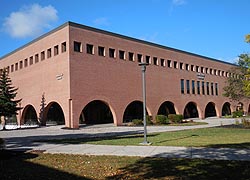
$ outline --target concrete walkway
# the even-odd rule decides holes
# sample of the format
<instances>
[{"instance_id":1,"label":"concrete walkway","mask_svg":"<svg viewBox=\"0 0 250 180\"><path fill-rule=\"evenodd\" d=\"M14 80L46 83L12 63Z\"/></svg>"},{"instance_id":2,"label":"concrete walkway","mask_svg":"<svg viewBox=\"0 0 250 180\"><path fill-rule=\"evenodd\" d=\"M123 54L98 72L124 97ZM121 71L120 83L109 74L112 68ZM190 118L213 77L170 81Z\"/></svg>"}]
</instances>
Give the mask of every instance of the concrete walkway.
<instances>
[{"instance_id":1,"label":"concrete walkway","mask_svg":"<svg viewBox=\"0 0 250 180\"><path fill-rule=\"evenodd\" d=\"M41 150L47 153L60 153L73 154L96 155L105 155L128 156L153 157L170 157L193 158L218 159L223 160L239 160L250 161L250 149L213 148L200 148L180 147L158 146L119 146L101 145L79 144L57 144L41 142L33 142L37 140L71 138L98 137L102 137L143 133L143 127L130 127L124 126L116 127L111 124L99 125L82 127L78 130L63 129L62 126L52 126L33 129L26 129L7 131L0 131L0 137L5 139L7 149L22 150ZM235 124L235 119L227 119L209 118L211 119L201 120L210 123L206 125L190 126L148 126L148 133L158 132L173 131L189 129L220 126L222 125Z\"/></svg>"}]
</instances>

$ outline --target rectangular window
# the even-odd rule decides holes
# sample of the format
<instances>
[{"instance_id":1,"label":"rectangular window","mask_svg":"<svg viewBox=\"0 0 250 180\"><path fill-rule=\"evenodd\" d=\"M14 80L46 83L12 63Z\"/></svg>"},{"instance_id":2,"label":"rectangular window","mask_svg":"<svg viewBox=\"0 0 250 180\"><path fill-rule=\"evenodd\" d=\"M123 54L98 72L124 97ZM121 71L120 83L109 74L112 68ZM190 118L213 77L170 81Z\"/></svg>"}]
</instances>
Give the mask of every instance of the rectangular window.
<instances>
[{"instance_id":1,"label":"rectangular window","mask_svg":"<svg viewBox=\"0 0 250 180\"><path fill-rule=\"evenodd\" d=\"M63 52L61 53L66 52L66 42L63 42L61 45L61 52Z\"/></svg>"},{"instance_id":2,"label":"rectangular window","mask_svg":"<svg viewBox=\"0 0 250 180\"><path fill-rule=\"evenodd\" d=\"M55 47L54 45L54 56L58 55L59 53L59 48L57 44Z\"/></svg>"},{"instance_id":3,"label":"rectangular window","mask_svg":"<svg viewBox=\"0 0 250 180\"><path fill-rule=\"evenodd\" d=\"M195 94L195 82L196 81L192 80L192 94Z\"/></svg>"},{"instance_id":4,"label":"rectangular window","mask_svg":"<svg viewBox=\"0 0 250 180\"><path fill-rule=\"evenodd\" d=\"M94 54L94 46L91 44L86 44L86 53L89 54Z\"/></svg>"},{"instance_id":5,"label":"rectangular window","mask_svg":"<svg viewBox=\"0 0 250 180\"><path fill-rule=\"evenodd\" d=\"M79 42L74 41L74 51L77 52L82 52L82 44L83 43Z\"/></svg>"},{"instance_id":6,"label":"rectangular window","mask_svg":"<svg viewBox=\"0 0 250 180\"><path fill-rule=\"evenodd\" d=\"M150 60L150 56L146 56L146 63L151 64Z\"/></svg>"},{"instance_id":7,"label":"rectangular window","mask_svg":"<svg viewBox=\"0 0 250 180\"><path fill-rule=\"evenodd\" d=\"M209 69L207 67L205 71L206 71L206 75L207 74L209 73Z\"/></svg>"},{"instance_id":8,"label":"rectangular window","mask_svg":"<svg viewBox=\"0 0 250 180\"><path fill-rule=\"evenodd\" d=\"M30 59L30 63L28 64L32 65L33 63L33 56L31 56Z\"/></svg>"},{"instance_id":9,"label":"rectangular window","mask_svg":"<svg viewBox=\"0 0 250 180\"><path fill-rule=\"evenodd\" d=\"M214 95L214 90L213 83L211 83L211 95Z\"/></svg>"},{"instance_id":10,"label":"rectangular window","mask_svg":"<svg viewBox=\"0 0 250 180\"><path fill-rule=\"evenodd\" d=\"M188 72L189 70L189 64L185 64L185 68Z\"/></svg>"},{"instance_id":11,"label":"rectangular window","mask_svg":"<svg viewBox=\"0 0 250 180\"><path fill-rule=\"evenodd\" d=\"M205 95L205 82L202 81L202 94Z\"/></svg>"},{"instance_id":12,"label":"rectangular window","mask_svg":"<svg viewBox=\"0 0 250 180\"><path fill-rule=\"evenodd\" d=\"M200 94L200 81L197 81L197 94Z\"/></svg>"},{"instance_id":13,"label":"rectangular window","mask_svg":"<svg viewBox=\"0 0 250 180\"><path fill-rule=\"evenodd\" d=\"M27 67L28 65L28 59L25 59L24 62L24 67Z\"/></svg>"},{"instance_id":14,"label":"rectangular window","mask_svg":"<svg viewBox=\"0 0 250 180\"><path fill-rule=\"evenodd\" d=\"M188 80L186 80L186 86L187 94L190 94L190 81Z\"/></svg>"},{"instance_id":15,"label":"rectangular window","mask_svg":"<svg viewBox=\"0 0 250 180\"><path fill-rule=\"evenodd\" d=\"M181 79L181 94L184 94L184 79Z\"/></svg>"},{"instance_id":16,"label":"rectangular window","mask_svg":"<svg viewBox=\"0 0 250 180\"><path fill-rule=\"evenodd\" d=\"M218 75L221 76L221 70L218 70Z\"/></svg>"},{"instance_id":17,"label":"rectangular window","mask_svg":"<svg viewBox=\"0 0 250 180\"><path fill-rule=\"evenodd\" d=\"M181 71L183 68L183 63L181 61L180 66Z\"/></svg>"},{"instance_id":18,"label":"rectangular window","mask_svg":"<svg viewBox=\"0 0 250 180\"><path fill-rule=\"evenodd\" d=\"M121 50L119 50L119 58L123 60L125 60L125 51Z\"/></svg>"},{"instance_id":19,"label":"rectangular window","mask_svg":"<svg viewBox=\"0 0 250 180\"><path fill-rule=\"evenodd\" d=\"M211 94L210 93L209 88L209 82L206 82L207 95Z\"/></svg>"},{"instance_id":20,"label":"rectangular window","mask_svg":"<svg viewBox=\"0 0 250 180\"><path fill-rule=\"evenodd\" d=\"M218 70L214 69L214 75L217 75L217 71Z\"/></svg>"},{"instance_id":21,"label":"rectangular window","mask_svg":"<svg viewBox=\"0 0 250 180\"><path fill-rule=\"evenodd\" d=\"M143 60L142 59L142 56L143 58L142 54L137 54L137 59L140 64Z\"/></svg>"},{"instance_id":22,"label":"rectangular window","mask_svg":"<svg viewBox=\"0 0 250 180\"><path fill-rule=\"evenodd\" d=\"M158 58L157 57L153 57L153 63L154 65L158 65Z\"/></svg>"},{"instance_id":23,"label":"rectangular window","mask_svg":"<svg viewBox=\"0 0 250 180\"><path fill-rule=\"evenodd\" d=\"M129 61L134 61L134 53L133 52L129 52L128 54L129 58Z\"/></svg>"},{"instance_id":24,"label":"rectangular window","mask_svg":"<svg viewBox=\"0 0 250 180\"><path fill-rule=\"evenodd\" d=\"M35 63L38 63L39 61L39 55L37 53L35 56Z\"/></svg>"},{"instance_id":25,"label":"rectangular window","mask_svg":"<svg viewBox=\"0 0 250 180\"><path fill-rule=\"evenodd\" d=\"M161 66L165 67L165 59L161 59Z\"/></svg>"},{"instance_id":26,"label":"rectangular window","mask_svg":"<svg viewBox=\"0 0 250 180\"><path fill-rule=\"evenodd\" d=\"M23 61L20 61L19 64L20 65L20 69L24 68L23 67Z\"/></svg>"},{"instance_id":27,"label":"rectangular window","mask_svg":"<svg viewBox=\"0 0 250 180\"><path fill-rule=\"evenodd\" d=\"M177 61L174 61L174 68L178 68L178 64Z\"/></svg>"},{"instance_id":28,"label":"rectangular window","mask_svg":"<svg viewBox=\"0 0 250 180\"><path fill-rule=\"evenodd\" d=\"M194 71L194 65L191 65L191 71Z\"/></svg>"},{"instance_id":29,"label":"rectangular window","mask_svg":"<svg viewBox=\"0 0 250 180\"><path fill-rule=\"evenodd\" d=\"M19 70L18 69L18 63L16 63L15 66L15 71Z\"/></svg>"},{"instance_id":30,"label":"rectangular window","mask_svg":"<svg viewBox=\"0 0 250 180\"><path fill-rule=\"evenodd\" d=\"M41 60L44 60L45 58L45 51L42 51L41 54Z\"/></svg>"},{"instance_id":31,"label":"rectangular window","mask_svg":"<svg viewBox=\"0 0 250 180\"><path fill-rule=\"evenodd\" d=\"M98 46L98 55L101 56L105 56L105 48L100 46Z\"/></svg>"},{"instance_id":32,"label":"rectangular window","mask_svg":"<svg viewBox=\"0 0 250 180\"><path fill-rule=\"evenodd\" d=\"M14 70L14 65L11 65L11 72L15 71Z\"/></svg>"},{"instance_id":33,"label":"rectangular window","mask_svg":"<svg viewBox=\"0 0 250 180\"><path fill-rule=\"evenodd\" d=\"M199 66L196 66L196 72L199 72Z\"/></svg>"},{"instance_id":34,"label":"rectangular window","mask_svg":"<svg viewBox=\"0 0 250 180\"><path fill-rule=\"evenodd\" d=\"M201 67L200 70L201 73L204 73L204 67Z\"/></svg>"},{"instance_id":35,"label":"rectangular window","mask_svg":"<svg viewBox=\"0 0 250 180\"><path fill-rule=\"evenodd\" d=\"M167 60L167 64L170 69L172 67L171 62L171 60Z\"/></svg>"},{"instance_id":36,"label":"rectangular window","mask_svg":"<svg viewBox=\"0 0 250 180\"><path fill-rule=\"evenodd\" d=\"M211 68L210 70L210 74L212 75L213 74L213 70Z\"/></svg>"},{"instance_id":37,"label":"rectangular window","mask_svg":"<svg viewBox=\"0 0 250 180\"><path fill-rule=\"evenodd\" d=\"M218 96L218 83L215 83L215 95Z\"/></svg>"},{"instance_id":38,"label":"rectangular window","mask_svg":"<svg viewBox=\"0 0 250 180\"><path fill-rule=\"evenodd\" d=\"M115 49L109 48L109 57L111 58L115 58Z\"/></svg>"},{"instance_id":39,"label":"rectangular window","mask_svg":"<svg viewBox=\"0 0 250 180\"><path fill-rule=\"evenodd\" d=\"M47 58L50 58L51 56L51 48L47 50Z\"/></svg>"}]
</instances>

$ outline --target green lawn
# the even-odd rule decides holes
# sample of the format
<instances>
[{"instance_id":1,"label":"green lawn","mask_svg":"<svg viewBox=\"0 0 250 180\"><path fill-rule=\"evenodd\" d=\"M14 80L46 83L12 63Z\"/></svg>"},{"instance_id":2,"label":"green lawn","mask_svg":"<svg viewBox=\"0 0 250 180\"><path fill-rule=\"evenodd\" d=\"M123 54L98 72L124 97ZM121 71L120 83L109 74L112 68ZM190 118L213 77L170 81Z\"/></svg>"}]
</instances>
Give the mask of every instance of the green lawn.
<instances>
[{"instance_id":1,"label":"green lawn","mask_svg":"<svg viewBox=\"0 0 250 180\"><path fill-rule=\"evenodd\" d=\"M159 146L170 146L203 147L220 147L243 148L250 148L250 129L236 128L229 128L221 127L219 128L212 128L196 129L179 131L148 134L148 141L152 143L152 145ZM54 140L49 140L46 142L61 143L79 144L82 143L94 144L109 145L139 145L139 143L143 141L143 133L138 135L132 135L111 137L89 138L68 139Z\"/></svg>"},{"instance_id":2,"label":"green lawn","mask_svg":"<svg viewBox=\"0 0 250 180\"><path fill-rule=\"evenodd\" d=\"M1 179L8 180L27 180L31 179L40 180L52 180L56 179L63 180L75 179L79 180L90 179L134 179L138 180L147 179L238 179L236 180L245 179L250 179L250 163L246 161L223 161L213 160L191 159L178 159L156 158L123 157L111 156L91 156L77 155L55 154L47 154L31 152L29 153L0 151L0 171Z\"/></svg>"}]
</instances>

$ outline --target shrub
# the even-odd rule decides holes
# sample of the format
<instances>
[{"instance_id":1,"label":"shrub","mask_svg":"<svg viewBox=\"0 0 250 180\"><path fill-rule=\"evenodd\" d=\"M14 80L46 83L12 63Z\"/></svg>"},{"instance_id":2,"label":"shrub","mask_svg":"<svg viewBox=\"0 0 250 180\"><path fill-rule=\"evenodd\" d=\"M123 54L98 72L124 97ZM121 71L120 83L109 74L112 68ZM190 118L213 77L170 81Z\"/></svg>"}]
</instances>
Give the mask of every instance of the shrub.
<instances>
[{"instance_id":1,"label":"shrub","mask_svg":"<svg viewBox=\"0 0 250 180\"><path fill-rule=\"evenodd\" d=\"M183 119L183 115L179 114L169 114L168 117L170 121L170 122L175 123L181 123Z\"/></svg>"},{"instance_id":2,"label":"shrub","mask_svg":"<svg viewBox=\"0 0 250 180\"><path fill-rule=\"evenodd\" d=\"M140 119L133 119L132 122L134 125L143 125L143 121Z\"/></svg>"},{"instance_id":3,"label":"shrub","mask_svg":"<svg viewBox=\"0 0 250 180\"><path fill-rule=\"evenodd\" d=\"M147 114L146 119L147 126L148 125L152 125L153 124L152 120L152 116L148 116Z\"/></svg>"},{"instance_id":4,"label":"shrub","mask_svg":"<svg viewBox=\"0 0 250 180\"><path fill-rule=\"evenodd\" d=\"M232 116L233 118L242 117L243 115L243 111L234 111L233 113L232 111Z\"/></svg>"},{"instance_id":5,"label":"shrub","mask_svg":"<svg viewBox=\"0 0 250 180\"><path fill-rule=\"evenodd\" d=\"M246 128L250 128L250 120L245 118L243 118L242 121L243 126Z\"/></svg>"},{"instance_id":6,"label":"shrub","mask_svg":"<svg viewBox=\"0 0 250 180\"><path fill-rule=\"evenodd\" d=\"M167 116L163 115L157 115L155 119L156 120L156 124L168 124L169 122L169 118L168 120Z\"/></svg>"}]
</instances>

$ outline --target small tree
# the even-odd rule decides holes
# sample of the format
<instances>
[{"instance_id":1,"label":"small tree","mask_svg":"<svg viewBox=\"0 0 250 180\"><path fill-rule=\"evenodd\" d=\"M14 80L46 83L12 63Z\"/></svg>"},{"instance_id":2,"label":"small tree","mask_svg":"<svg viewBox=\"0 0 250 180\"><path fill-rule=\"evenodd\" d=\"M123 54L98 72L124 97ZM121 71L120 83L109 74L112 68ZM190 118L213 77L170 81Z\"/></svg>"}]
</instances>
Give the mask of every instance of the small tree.
<instances>
[{"instance_id":1,"label":"small tree","mask_svg":"<svg viewBox=\"0 0 250 180\"><path fill-rule=\"evenodd\" d=\"M18 110L22 109L21 107L17 107L19 102L21 102L21 99L17 100L15 100L15 96L16 98L18 88L16 88L13 86L12 85L11 79L9 78L8 73L6 69L3 69L0 74L0 116L2 121L4 121L3 124L3 128L5 129L6 122L10 116L11 117L12 115L16 115Z\"/></svg>"},{"instance_id":2,"label":"small tree","mask_svg":"<svg viewBox=\"0 0 250 180\"><path fill-rule=\"evenodd\" d=\"M44 92L42 95L41 103L40 106L41 106L39 114L39 120L38 118L39 121L40 126L41 125L45 125L44 118L44 112L46 104L45 101L46 103L45 94Z\"/></svg>"}]
</instances>

